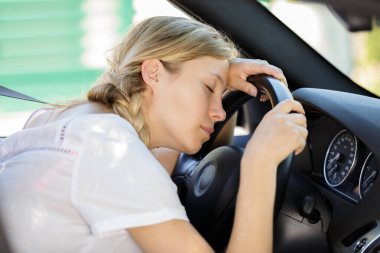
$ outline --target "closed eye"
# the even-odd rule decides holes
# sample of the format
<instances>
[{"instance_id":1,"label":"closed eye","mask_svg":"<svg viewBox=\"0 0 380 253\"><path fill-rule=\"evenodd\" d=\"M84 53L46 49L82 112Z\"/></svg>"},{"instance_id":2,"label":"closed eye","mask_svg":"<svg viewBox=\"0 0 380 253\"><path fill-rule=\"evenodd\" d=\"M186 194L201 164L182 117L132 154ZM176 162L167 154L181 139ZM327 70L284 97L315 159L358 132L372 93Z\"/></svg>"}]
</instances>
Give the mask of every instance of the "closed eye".
<instances>
[{"instance_id":1,"label":"closed eye","mask_svg":"<svg viewBox=\"0 0 380 253\"><path fill-rule=\"evenodd\" d=\"M212 93L214 93L214 91L211 87L206 84L205 83L206 88Z\"/></svg>"}]
</instances>

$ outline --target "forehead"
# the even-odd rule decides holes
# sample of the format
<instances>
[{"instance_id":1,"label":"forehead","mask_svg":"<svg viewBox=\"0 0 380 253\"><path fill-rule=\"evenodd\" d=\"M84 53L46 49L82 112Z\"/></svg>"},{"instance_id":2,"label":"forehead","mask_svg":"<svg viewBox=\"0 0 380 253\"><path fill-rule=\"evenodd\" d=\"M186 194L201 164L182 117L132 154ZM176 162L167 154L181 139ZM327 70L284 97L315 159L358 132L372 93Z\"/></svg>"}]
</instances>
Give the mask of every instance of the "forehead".
<instances>
[{"instance_id":1,"label":"forehead","mask_svg":"<svg viewBox=\"0 0 380 253\"><path fill-rule=\"evenodd\" d=\"M194 75L194 74L202 76L205 75L211 75L221 80L218 80L224 83L226 82L226 80L229 68L229 63L227 59L223 59L212 57L207 56L205 57L200 57L183 63L183 71L190 72Z\"/></svg>"}]
</instances>

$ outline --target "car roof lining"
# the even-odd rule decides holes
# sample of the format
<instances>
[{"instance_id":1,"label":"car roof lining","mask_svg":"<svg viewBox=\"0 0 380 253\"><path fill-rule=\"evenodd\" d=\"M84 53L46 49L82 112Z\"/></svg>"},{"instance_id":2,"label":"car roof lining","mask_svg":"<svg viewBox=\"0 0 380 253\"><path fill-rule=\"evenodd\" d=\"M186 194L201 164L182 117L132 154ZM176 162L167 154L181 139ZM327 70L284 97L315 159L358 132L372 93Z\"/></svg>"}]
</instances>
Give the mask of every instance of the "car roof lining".
<instances>
[{"instance_id":1,"label":"car roof lining","mask_svg":"<svg viewBox=\"0 0 380 253\"><path fill-rule=\"evenodd\" d=\"M348 92L374 97L375 95L369 92L356 84L313 49L266 9L262 4L257 1L247 0L216 0L212 1L196 0L168 0L194 18L209 24L222 31L227 35L239 46L243 53L249 57L264 59L273 64L279 67L284 71L291 89L296 89L302 87L308 87L326 89Z\"/></svg>"}]
</instances>

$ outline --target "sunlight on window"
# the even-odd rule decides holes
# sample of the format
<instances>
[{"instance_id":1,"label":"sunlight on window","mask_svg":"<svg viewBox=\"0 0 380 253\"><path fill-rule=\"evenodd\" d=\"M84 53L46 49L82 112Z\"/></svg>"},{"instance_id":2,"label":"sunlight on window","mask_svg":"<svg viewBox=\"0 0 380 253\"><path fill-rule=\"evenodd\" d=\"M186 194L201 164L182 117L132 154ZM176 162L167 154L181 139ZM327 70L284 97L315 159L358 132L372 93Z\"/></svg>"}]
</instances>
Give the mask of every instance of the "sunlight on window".
<instances>
[{"instance_id":1,"label":"sunlight on window","mask_svg":"<svg viewBox=\"0 0 380 253\"><path fill-rule=\"evenodd\" d=\"M81 23L81 26L84 32L81 41L84 50L81 56L81 61L84 66L91 68L102 68L106 67L106 62L105 58L106 52L110 49L119 41L120 37L118 33L118 30L122 22L117 14L117 11L119 7L119 0L110 0L106 1L100 0L85 0L82 5L82 9L85 15Z\"/></svg>"},{"instance_id":2,"label":"sunlight on window","mask_svg":"<svg viewBox=\"0 0 380 253\"><path fill-rule=\"evenodd\" d=\"M379 44L380 36L380 28L378 27L371 31L349 32L341 20L325 5L316 2L300 1L278 0L273 0L265 5L276 16L306 42L342 72L348 76L359 85L375 94L380 95L380 48Z\"/></svg>"},{"instance_id":3,"label":"sunlight on window","mask_svg":"<svg viewBox=\"0 0 380 253\"><path fill-rule=\"evenodd\" d=\"M134 5L135 13L133 20L133 23L136 23L145 19L149 17L156 16L175 16L186 17L186 16L183 12L179 10L167 1L165 0L134 0L133 5Z\"/></svg>"},{"instance_id":4,"label":"sunlight on window","mask_svg":"<svg viewBox=\"0 0 380 253\"><path fill-rule=\"evenodd\" d=\"M275 1L271 7L271 11L283 22L289 27L306 42L345 74L350 74L353 68L353 60L352 45L349 33L330 11L326 6L318 3L292 2L284 1Z\"/></svg>"}]
</instances>

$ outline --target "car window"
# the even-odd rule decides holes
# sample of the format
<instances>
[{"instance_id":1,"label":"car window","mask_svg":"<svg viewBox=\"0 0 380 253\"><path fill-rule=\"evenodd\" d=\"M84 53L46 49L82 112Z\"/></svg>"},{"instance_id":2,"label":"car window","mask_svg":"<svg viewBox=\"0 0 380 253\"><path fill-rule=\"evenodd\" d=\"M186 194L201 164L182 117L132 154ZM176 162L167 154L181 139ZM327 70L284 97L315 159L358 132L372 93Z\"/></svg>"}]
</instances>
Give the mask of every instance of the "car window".
<instances>
[{"instance_id":1,"label":"car window","mask_svg":"<svg viewBox=\"0 0 380 253\"><path fill-rule=\"evenodd\" d=\"M105 67L107 51L115 45L132 24L151 16L162 15L183 16L185 15L165 0L117 0L99 1L77 0L63 0L47 1L30 0L26 1L0 1L0 85L7 87L44 101L53 103L75 99L82 97ZM21 129L32 111L40 107L40 104L0 96L0 136L6 136Z\"/></svg>"},{"instance_id":2,"label":"car window","mask_svg":"<svg viewBox=\"0 0 380 253\"><path fill-rule=\"evenodd\" d=\"M372 31L364 31L350 32L337 14L331 11L331 8L317 1L273 0L261 1L272 13L306 42L337 68L358 84L364 88L379 96L380 92L380 29L377 25Z\"/></svg>"}]
</instances>

